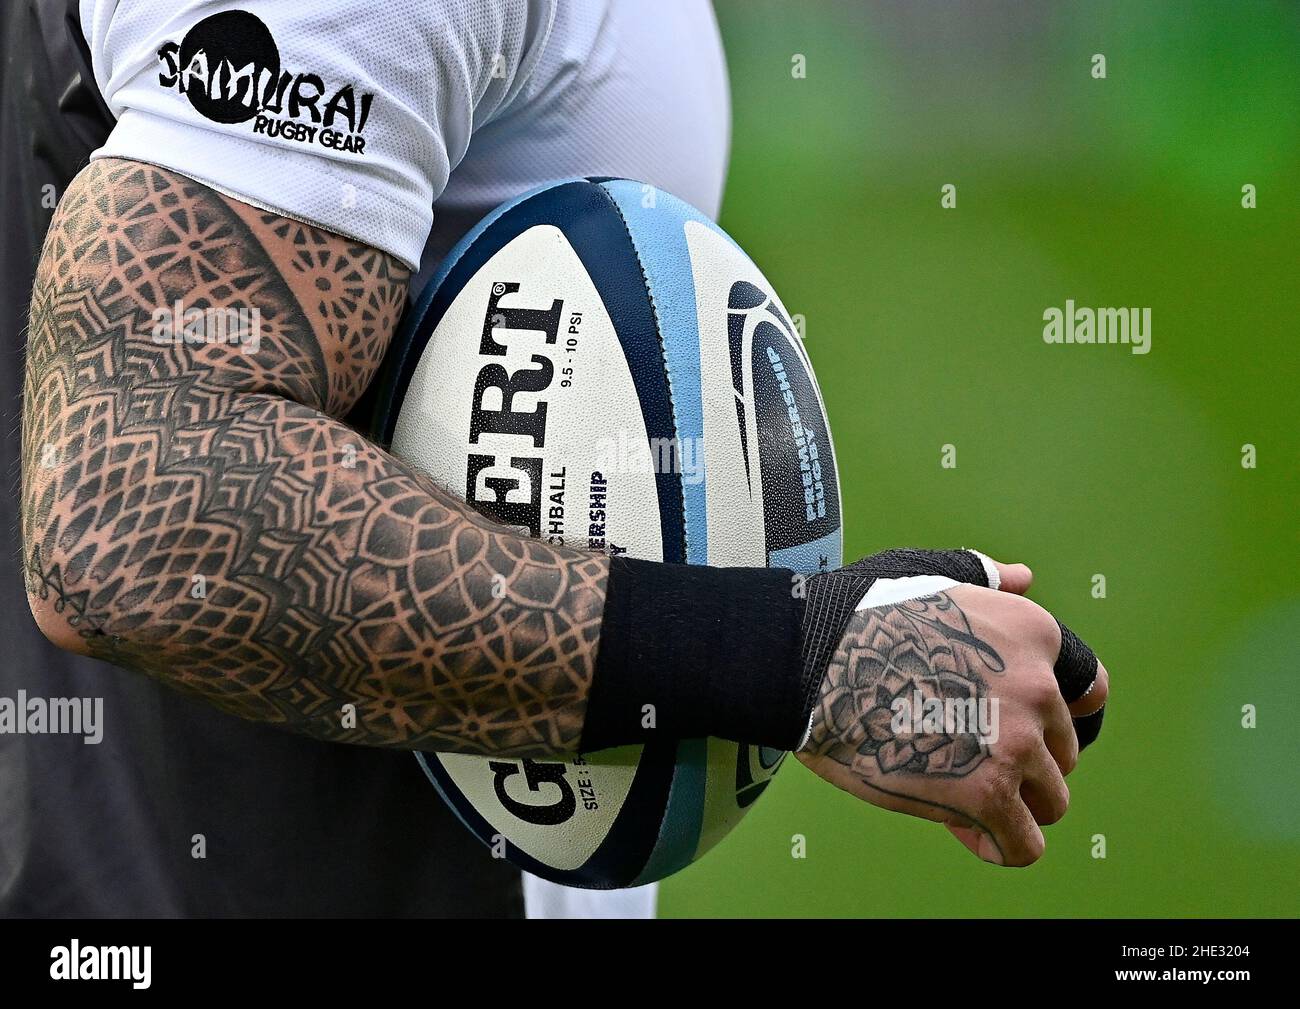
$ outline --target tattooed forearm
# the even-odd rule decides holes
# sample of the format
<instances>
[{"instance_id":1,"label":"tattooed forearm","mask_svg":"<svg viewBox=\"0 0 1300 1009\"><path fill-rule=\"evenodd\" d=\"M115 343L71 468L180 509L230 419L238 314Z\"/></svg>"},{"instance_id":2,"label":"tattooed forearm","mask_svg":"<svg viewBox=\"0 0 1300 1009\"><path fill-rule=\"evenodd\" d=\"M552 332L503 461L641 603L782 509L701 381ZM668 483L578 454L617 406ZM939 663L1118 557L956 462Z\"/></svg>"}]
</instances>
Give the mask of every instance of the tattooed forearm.
<instances>
[{"instance_id":1,"label":"tattooed forearm","mask_svg":"<svg viewBox=\"0 0 1300 1009\"><path fill-rule=\"evenodd\" d=\"M57 643L151 675L238 715L341 741L468 752L546 755L576 749L603 608L605 560L531 541L489 523L338 421L369 383L404 303L407 271L384 253L233 201L176 174L133 162L95 161L71 186L50 229L33 292L24 406L22 531L29 598L41 628ZM159 340L159 324L220 308L244 336L256 321L256 340Z\"/></svg>"},{"instance_id":2,"label":"tattooed forearm","mask_svg":"<svg viewBox=\"0 0 1300 1009\"><path fill-rule=\"evenodd\" d=\"M1002 673L1005 664L997 652L973 632L963 610L945 593L860 611L828 666L806 751L828 757L866 777L909 774L963 776L972 772L989 753L980 731L986 727L990 698L985 675Z\"/></svg>"}]
</instances>

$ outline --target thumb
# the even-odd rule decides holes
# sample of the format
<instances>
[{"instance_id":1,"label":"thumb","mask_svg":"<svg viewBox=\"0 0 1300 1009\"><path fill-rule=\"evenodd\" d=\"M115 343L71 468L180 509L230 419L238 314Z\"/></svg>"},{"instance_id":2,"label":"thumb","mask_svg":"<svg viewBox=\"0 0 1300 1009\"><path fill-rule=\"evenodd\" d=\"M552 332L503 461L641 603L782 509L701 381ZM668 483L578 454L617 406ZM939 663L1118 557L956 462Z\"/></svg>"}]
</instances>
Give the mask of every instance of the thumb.
<instances>
[{"instance_id":1,"label":"thumb","mask_svg":"<svg viewBox=\"0 0 1300 1009\"><path fill-rule=\"evenodd\" d=\"M1002 856L991 835L972 826L965 826L950 822L944 824L948 831L970 851L984 861L999 865L1003 864Z\"/></svg>"},{"instance_id":2,"label":"thumb","mask_svg":"<svg viewBox=\"0 0 1300 1009\"><path fill-rule=\"evenodd\" d=\"M976 550L972 550L985 564L986 569L990 564L997 570L999 591L1009 592L1019 595L1024 595L1031 586L1033 579L1033 573L1029 567L1020 563L1006 564L988 556Z\"/></svg>"}]
</instances>

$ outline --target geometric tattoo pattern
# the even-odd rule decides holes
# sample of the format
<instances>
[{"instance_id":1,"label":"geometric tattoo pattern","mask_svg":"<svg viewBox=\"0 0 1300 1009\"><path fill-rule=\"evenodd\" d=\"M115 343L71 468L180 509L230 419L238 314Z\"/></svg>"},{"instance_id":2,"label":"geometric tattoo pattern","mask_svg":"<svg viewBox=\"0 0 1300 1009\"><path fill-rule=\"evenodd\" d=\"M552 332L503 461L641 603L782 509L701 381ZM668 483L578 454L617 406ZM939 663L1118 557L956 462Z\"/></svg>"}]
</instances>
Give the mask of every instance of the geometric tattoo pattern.
<instances>
[{"instance_id":1,"label":"geometric tattoo pattern","mask_svg":"<svg viewBox=\"0 0 1300 1009\"><path fill-rule=\"evenodd\" d=\"M1005 667L999 653L972 632L966 615L947 593L942 593L887 605L857 611L827 670L815 712L807 750L827 756L861 774L884 775L899 773L960 777L971 773L990 753L973 721L957 731L952 725L906 726L907 732L895 732L895 714L903 703L912 713L931 705L972 712L989 703L989 691L983 672L1001 673Z\"/></svg>"},{"instance_id":2,"label":"geometric tattoo pattern","mask_svg":"<svg viewBox=\"0 0 1300 1009\"><path fill-rule=\"evenodd\" d=\"M24 402L22 535L29 598L44 632L60 644L149 675L243 717L338 741L462 752L545 756L576 751L593 668L607 573L606 559L529 540L489 522L338 420L369 384L404 305L408 276L402 264L373 248L237 203L190 179L148 165L104 159L91 162L61 201L45 245L33 293ZM231 343L154 341L154 312L179 302L186 308L256 310L261 321L257 350Z\"/></svg>"}]
</instances>

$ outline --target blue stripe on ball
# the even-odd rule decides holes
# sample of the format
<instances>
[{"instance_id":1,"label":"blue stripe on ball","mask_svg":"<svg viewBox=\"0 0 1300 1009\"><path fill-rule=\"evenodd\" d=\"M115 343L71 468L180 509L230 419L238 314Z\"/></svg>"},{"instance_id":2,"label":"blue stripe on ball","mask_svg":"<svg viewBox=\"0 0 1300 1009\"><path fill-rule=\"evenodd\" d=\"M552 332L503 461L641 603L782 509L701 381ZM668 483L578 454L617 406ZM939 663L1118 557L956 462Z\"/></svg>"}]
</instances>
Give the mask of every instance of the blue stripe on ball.
<instances>
[{"instance_id":1,"label":"blue stripe on ball","mask_svg":"<svg viewBox=\"0 0 1300 1009\"><path fill-rule=\"evenodd\" d=\"M644 206L645 184L619 178L602 182L623 217L640 260L661 333L678 437L689 440L698 461L702 459L704 426L700 364L700 343L694 281L683 222L692 219L721 234L712 221L693 207L663 191L653 190L654 206ZM687 561L694 564L708 564L706 481L682 481Z\"/></svg>"}]
</instances>

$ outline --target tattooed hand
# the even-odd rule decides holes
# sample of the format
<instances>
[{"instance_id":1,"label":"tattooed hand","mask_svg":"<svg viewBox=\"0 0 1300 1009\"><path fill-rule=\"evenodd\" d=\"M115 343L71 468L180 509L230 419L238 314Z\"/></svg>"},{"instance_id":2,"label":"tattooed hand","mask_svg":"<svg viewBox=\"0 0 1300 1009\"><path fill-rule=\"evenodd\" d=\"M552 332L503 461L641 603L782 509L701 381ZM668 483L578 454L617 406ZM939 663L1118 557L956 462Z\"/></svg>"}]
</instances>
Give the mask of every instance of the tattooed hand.
<instances>
[{"instance_id":1,"label":"tattooed hand","mask_svg":"<svg viewBox=\"0 0 1300 1009\"><path fill-rule=\"evenodd\" d=\"M1045 842L1039 825L1056 823L1067 810L1070 795L1064 779L1078 761L1078 743L1071 719L1099 711L1108 694L1108 674L1100 665L1092 688L1071 706L1063 700L1053 668L1062 645L1058 624L1047 611L1022 596L1033 577L1024 565L997 565L1002 591L962 584L937 593L855 611L824 676L800 760L829 782L877 806L943 822L959 841L984 860L1005 865L1026 866L1041 857Z\"/></svg>"}]
</instances>

